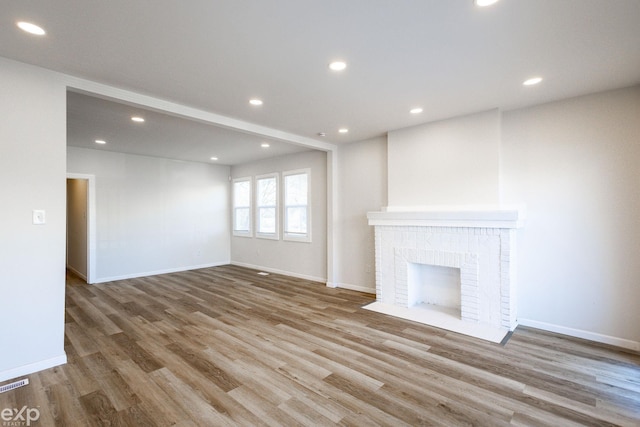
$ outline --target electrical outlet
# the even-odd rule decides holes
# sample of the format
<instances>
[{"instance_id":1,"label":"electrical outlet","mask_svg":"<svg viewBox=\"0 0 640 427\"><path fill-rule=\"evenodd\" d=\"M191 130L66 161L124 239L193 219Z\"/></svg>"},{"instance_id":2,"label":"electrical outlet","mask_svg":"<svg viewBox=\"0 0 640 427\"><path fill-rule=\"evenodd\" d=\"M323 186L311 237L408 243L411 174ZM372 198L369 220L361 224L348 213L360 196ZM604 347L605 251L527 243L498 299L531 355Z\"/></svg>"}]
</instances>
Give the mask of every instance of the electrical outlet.
<instances>
[{"instance_id":1,"label":"electrical outlet","mask_svg":"<svg viewBox=\"0 0 640 427\"><path fill-rule=\"evenodd\" d=\"M34 225L42 225L46 223L46 219L45 212L44 210L33 210L33 215L32 220Z\"/></svg>"}]
</instances>

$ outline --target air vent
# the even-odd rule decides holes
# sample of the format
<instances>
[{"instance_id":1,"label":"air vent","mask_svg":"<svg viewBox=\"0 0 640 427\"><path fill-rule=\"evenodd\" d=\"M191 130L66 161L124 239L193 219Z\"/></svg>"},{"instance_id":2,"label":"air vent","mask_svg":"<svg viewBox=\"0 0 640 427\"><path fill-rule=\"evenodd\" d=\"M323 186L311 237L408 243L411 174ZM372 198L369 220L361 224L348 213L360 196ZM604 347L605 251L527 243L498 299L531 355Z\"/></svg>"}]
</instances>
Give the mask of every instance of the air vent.
<instances>
[{"instance_id":1,"label":"air vent","mask_svg":"<svg viewBox=\"0 0 640 427\"><path fill-rule=\"evenodd\" d=\"M13 390L15 389L29 384L29 380L28 379L24 379L13 383L0 386L0 393L2 393Z\"/></svg>"}]
</instances>

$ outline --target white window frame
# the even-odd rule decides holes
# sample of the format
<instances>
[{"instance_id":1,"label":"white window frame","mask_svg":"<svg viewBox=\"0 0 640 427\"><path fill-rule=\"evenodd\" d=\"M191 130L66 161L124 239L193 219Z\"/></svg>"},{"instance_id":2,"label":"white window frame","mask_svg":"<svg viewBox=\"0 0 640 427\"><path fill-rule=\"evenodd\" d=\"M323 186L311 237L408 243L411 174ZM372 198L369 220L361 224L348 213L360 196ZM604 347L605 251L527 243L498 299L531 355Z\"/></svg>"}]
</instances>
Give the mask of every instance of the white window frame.
<instances>
[{"instance_id":1,"label":"white window frame","mask_svg":"<svg viewBox=\"0 0 640 427\"><path fill-rule=\"evenodd\" d=\"M305 169L301 169L282 172L283 202L282 201L283 211L283 240L301 242L312 242L312 236L311 230L312 224L312 216L311 169L307 168ZM306 216L307 220L306 228L307 234L293 233L288 232L287 225L288 218L287 217L288 208L287 201L287 191L286 182L288 176L297 175L307 174L307 202L306 206L307 212ZM300 206L292 206L296 208Z\"/></svg>"},{"instance_id":2,"label":"white window frame","mask_svg":"<svg viewBox=\"0 0 640 427\"><path fill-rule=\"evenodd\" d=\"M241 178L237 178L232 180L232 228L234 236L245 237L251 237L252 235L253 216L252 213L253 208L252 203L252 198L253 194L252 185L253 182L251 177L243 177ZM242 182L248 182L249 194L249 206L236 206L235 202L235 198L236 184ZM248 230L237 230L236 225L236 210L241 209L247 209L248 208L249 212L248 217L249 225Z\"/></svg>"},{"instance_id":3,"label":"white window frame","mask_svg":"<svg viewBox=\"0 0 640 427\"><path fill-rule=\"evenodd\" d=\"M259 175L255 177L255 236L259 238L279 240L280 204L280 186L279 173L268 173L270 174ZM275 205L260 205L259 182L266 179L275 179ZM261 223L260 222L260 212L261 208L272 208L274 212L275 229L273 233L260 232Z\"/></svg>"}]
</instances>

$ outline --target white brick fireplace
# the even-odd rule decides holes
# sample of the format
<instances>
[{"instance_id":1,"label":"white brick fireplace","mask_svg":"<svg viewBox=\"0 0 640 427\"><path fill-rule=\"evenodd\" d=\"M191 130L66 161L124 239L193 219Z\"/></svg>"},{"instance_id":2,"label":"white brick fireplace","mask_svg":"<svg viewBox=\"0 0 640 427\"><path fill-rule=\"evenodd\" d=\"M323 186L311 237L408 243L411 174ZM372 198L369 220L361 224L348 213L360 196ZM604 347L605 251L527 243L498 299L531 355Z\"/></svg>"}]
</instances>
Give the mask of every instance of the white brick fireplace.
<instances>
[{"instance_id":1,"label":"white brick fireplace","mask_svg":"<svg viewBox=\"0 0 640 427\"><path fill-rule=\"evenodd\" d=\"M515 229L521 226L522 216L519 210L442 210L369 212L369 224L375 227L376 300L366 308L499 343L517 324L515 257ZM428 272L434 267L435 274Z\"/></svg>"}]
</instances>

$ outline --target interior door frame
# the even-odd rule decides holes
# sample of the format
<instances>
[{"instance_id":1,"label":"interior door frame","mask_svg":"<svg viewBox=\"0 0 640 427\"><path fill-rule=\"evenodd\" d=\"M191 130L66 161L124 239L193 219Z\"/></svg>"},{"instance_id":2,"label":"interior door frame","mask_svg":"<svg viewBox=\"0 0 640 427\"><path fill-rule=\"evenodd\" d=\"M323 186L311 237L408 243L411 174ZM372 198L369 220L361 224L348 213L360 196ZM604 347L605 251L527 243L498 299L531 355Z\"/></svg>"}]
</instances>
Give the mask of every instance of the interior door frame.
<instances>
[{"instance_id":1,"label":"interior door frame","mask_svg":"<svg viewBox=\"0 0 640 427\"><path fill-rule=\"evenodd\" d=\"M96 280L96 274L97 260L96 253L96 202L95 179L95 175L75 173L67 173L66 178L69 179L80 179L87 180L87 264L87 284L93 284Z\"/></svg>"}]
</instances>

